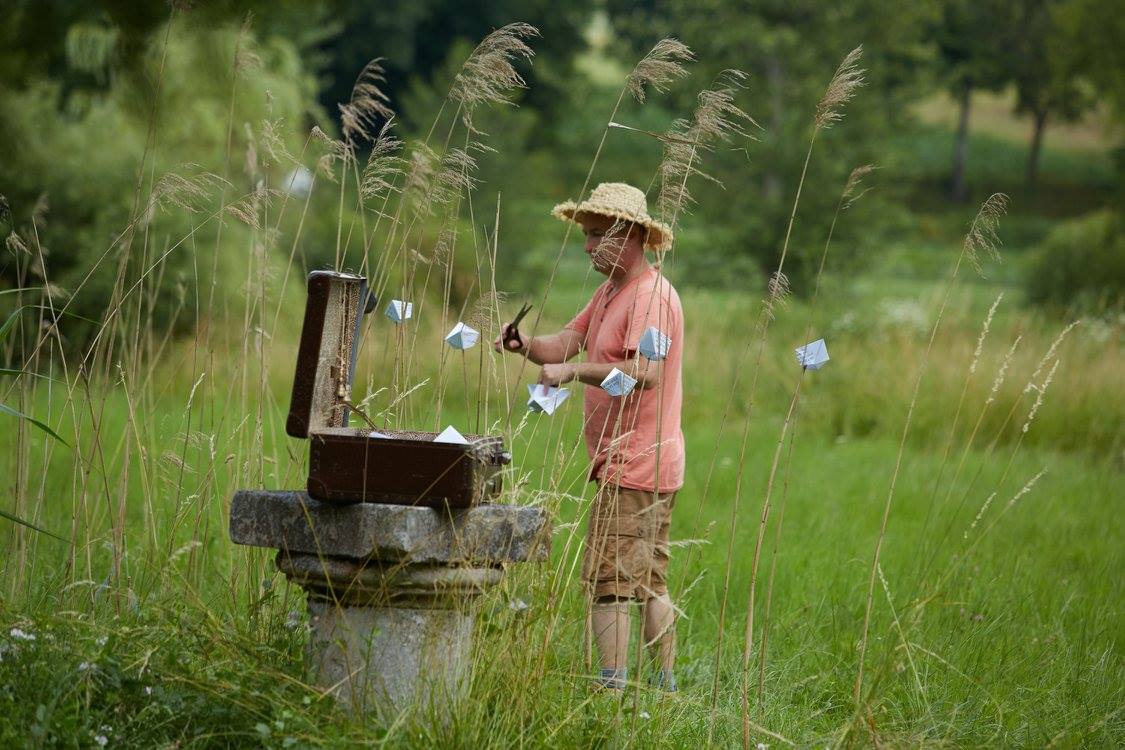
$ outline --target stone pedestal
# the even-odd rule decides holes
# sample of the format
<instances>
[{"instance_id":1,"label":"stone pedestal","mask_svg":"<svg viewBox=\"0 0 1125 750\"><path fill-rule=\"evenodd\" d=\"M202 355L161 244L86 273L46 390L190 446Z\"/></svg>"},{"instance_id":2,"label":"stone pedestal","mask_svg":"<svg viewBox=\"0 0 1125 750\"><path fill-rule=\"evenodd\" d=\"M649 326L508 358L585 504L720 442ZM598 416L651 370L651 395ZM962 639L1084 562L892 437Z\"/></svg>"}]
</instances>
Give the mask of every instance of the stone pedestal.
<instances>
[{"instance_id":1,"label":"stone pedestal","mask_svg":"<svg viewBox=\"0 0 1125 750\"><path fill-rule=\"evenodd\" d=\"M365 504L338 506L321 503L298 491L238 491L231 505L230 534L235 543L278 549L277 567L307 592L311 624L307 655L310 678L356 712L374 712L387 722L412 709L430 716L448 716L468 688L471 671L473 621L470 600L502 580L504 563L547 559L550 527L541 508L505 505L486 505L452 511L408 506Z\"/></svg>"}]
</instances>

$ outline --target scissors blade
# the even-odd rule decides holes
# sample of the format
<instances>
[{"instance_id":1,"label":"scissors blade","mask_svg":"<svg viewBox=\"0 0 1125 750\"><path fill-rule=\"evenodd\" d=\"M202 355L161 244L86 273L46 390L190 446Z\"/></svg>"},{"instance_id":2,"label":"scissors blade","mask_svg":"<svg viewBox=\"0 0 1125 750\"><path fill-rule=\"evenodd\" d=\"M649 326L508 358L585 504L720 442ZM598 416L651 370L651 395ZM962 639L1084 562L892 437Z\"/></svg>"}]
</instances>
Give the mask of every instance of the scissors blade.
<instances>
[{"instance_id":1,"label":"scissors blade","mask_svg":"<svg viewBox=\"0 0 1125 750\"><path fill-rule=\"evenodd\" d=\"M521 309L511 324L513 328L518 326L518 325L527 314L532 309L533 305L529 304L525 304Z\"/></svg>"}]
</instances>

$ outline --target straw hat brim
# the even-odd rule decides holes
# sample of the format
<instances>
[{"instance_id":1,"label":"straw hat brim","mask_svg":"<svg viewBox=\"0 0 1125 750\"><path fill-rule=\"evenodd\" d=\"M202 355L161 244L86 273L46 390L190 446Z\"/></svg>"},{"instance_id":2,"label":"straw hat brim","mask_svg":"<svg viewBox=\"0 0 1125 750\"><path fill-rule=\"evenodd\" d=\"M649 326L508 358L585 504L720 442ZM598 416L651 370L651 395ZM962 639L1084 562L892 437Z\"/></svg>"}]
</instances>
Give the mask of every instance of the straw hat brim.
<instances>
[{"instance_id":1,"label":"straw hat brim","mask_svg":"<svg viewBox=\"0 0 1125 750\"><path fill-rule=\"evenodd\" d=\"M619 208L598 204L588 201L578 204L573 201L566 201L555 206L552 211L552 215L561 220L580 223L580 216L584 214L594 214L636 223L646 228L645 248L657 252L667 251L672 245L673 239L672 231L668 226L646 214L637 215Z\"/></svg>"}]
</instances>

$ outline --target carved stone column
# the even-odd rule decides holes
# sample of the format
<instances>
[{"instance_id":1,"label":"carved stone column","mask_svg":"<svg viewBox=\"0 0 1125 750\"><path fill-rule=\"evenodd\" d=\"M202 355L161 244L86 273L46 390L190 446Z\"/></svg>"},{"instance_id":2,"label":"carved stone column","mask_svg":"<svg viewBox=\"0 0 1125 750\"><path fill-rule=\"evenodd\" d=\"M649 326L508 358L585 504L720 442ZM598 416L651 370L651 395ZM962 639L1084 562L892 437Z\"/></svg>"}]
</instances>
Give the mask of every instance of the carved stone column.
<instances>
[{"instance_id":1,"label":"carved stone column","mask_svg":"<svg viewBox=\"0 0 1125 750\"><path fill-rule=\"evenodd\" d=\"M551 529L541 508L509 505L486 505L452 511L408 506L374 504L334 505L314 501L304 493L288 491L239 491L232 502L230 524L232 541L241 544L278 549L277 567L307 592L311 626L307 655L310 678L357 712L376 711L385 722L416 709L431 717L448 717L470 683L473 624L470 600L502 580L504 563L547 559Z\"/></svg>"}]
</instances>

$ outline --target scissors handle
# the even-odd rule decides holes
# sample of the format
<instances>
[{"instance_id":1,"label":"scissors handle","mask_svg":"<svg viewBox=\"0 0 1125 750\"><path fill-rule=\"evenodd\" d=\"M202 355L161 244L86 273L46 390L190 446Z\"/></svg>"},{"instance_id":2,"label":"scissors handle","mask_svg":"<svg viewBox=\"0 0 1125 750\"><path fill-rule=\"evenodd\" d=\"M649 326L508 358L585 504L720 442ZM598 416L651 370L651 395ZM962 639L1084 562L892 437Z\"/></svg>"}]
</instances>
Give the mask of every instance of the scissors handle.
<instances>
[{"instance_id":1,"label":"scissors handle","mask_svg":"<svg viewBox=\"0 0 1125 750\"><path fill-rule=\"evenodd\" d=\"M505 348L511 348L507 345L512 341L516 341L520 349L524 348L524 343L515 324L509 324L506 328L504 333L503 340Z\"/></svg>"},{"instance_id":2,"label":"scissors handle","mask_svg":"<svg viewBox=\"0 0 1125 750\"><path fill-rule=\"evenodd\" d=\"M526 315L532 308L531 304L526 304L521 307L519 312L512 322L508 324L504 332L503 341L506 349L511 341L516 341L521 350L524 346L524 342L518 331L518 325Z\"/></svg>"}]
</instances>

